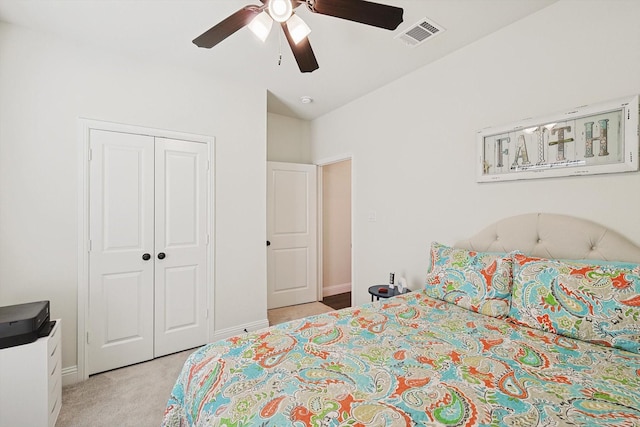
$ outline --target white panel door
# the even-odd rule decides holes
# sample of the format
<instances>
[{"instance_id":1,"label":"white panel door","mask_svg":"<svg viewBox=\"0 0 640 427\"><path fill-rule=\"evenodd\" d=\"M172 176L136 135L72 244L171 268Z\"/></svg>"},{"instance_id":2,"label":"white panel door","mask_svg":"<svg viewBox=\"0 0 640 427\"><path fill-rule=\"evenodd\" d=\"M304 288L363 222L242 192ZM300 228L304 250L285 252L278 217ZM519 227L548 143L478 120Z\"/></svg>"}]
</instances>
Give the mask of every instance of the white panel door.
<instances>
[{"instance_id":1,"label":"white panel door","mask_svg":"<svg viewBox=\"0 0 640 427\"><path fill-rule=\"evenodd\" d=\"M208 179L208 156L206 144L160 138L156 138L156 180L155 219L156 223L155 260L156 269L155 278L155 357L202 345L207 342L207 255L208 233L207 221Z\"/></svg>"},{"instance_id":2,"label":"white panel door","mask_svg":"<svg viewBox=\"0 0 640 427\"><path fill-rule=\"evenodd\" d=\"M269 309L316 301L317 297L317 186L316 165L271 162L267 162L267 239L270 243L267 249L268 279L267 305Z\"/></svg>"},{"instance_id":3,"label":"white panel door","mask_svg":"<svg viewBox=\"0 0 640 427\"><path fill-rule=\"evenodd\" d=\"M89 287L89 369L89 374L95 373L146 360L152 359L154 354L153 330L154 326L153 289L154 262L143 254L153 254L154 242L153 210L154 206L154 137L98 130L90 130L90 224Z\"/></svg>"}]
</instances>

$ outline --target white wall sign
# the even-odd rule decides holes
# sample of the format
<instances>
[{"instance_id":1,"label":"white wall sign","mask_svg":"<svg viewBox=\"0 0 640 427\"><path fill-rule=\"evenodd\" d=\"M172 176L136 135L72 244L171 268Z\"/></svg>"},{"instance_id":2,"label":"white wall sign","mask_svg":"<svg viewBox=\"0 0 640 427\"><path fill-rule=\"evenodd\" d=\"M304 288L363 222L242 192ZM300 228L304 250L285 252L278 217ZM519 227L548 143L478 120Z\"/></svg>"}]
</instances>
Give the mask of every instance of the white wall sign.
<instances>
[{"instance_id":1,"label":"white wall sign","mask_svg":"<svg viewBox=\"0 0 640 427\"><path fill-rule=\"evenodd\" d=\"M477 166L477 182L484 182L607 173L638 171L639 109L639 96L634 96L629 98L577 108L570 111L533 119L528 119L517 123L495 128L490 128L478 132L479 162Z\"/></svg>"}]
</instances>

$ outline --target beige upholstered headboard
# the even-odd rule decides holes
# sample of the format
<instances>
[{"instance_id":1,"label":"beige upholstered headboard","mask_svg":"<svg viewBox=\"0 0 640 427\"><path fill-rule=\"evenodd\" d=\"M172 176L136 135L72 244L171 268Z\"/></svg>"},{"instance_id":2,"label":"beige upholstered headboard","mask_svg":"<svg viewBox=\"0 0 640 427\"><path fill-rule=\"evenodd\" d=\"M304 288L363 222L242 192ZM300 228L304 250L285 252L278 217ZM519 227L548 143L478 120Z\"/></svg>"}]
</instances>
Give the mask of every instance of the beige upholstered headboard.
<instances>
[{"instance_id":1,"label":"beige upholstered headboard","mask_svg":"<svg viewBox=\"0 0 640 427\"><path fill-rule=\"evenodd\" d=\"M640 263L640 248L628 239L620 234L594 222L570 216L544 213L530 213L507 218L499 221L486 228L470 238L456 243L455 247L478 251L499 252L508 252L519 249L524 254L546 258L569 259L596 259L614 261L624 261Z\"/></svg>"}]
</instances>

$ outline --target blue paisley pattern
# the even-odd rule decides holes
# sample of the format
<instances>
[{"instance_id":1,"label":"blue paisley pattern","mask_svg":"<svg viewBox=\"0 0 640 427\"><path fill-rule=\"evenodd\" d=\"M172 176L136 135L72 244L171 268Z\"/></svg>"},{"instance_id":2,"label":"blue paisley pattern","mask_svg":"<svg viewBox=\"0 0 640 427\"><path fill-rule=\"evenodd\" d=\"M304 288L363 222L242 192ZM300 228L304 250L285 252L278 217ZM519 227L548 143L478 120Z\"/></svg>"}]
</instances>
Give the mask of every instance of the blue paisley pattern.
<instances>
[{"instance_id":1,"label":"blue paisley pattern","mask_svg":"<svg viewBox=\"0 0 640 427\"><path fill-rule=\"evenodd\" d=\"M428 296L456 304L469 310L496 317L504 317L508 316L511 299L512 267L512 254L480 252L450 247L435 242L431 243L431 263L429 272L426 279L425 289Z\"/></svg>"},{"instance_id":2,"label":"blue paisley pattern","mask_svg":"<svg viewBox=\"0 0 640 427\"><path fill-rule=\"evenodd\" d=\"M640 425L640 355L510 323L504 320L479 314L430 297L422 291L356 307L311 317L223 340L203 347L189 357L174 387L164 415L163 426L424 426L615 426L628 427Z\"/></svg>"},{"instance_id":3,"label":"blue paisley pattern","mask_svg":"<svg viewBox=\"0 0 640 427\"><path fill-rule=\"evenodd\" d=\"M631 263L552 260L515 254L514 259L514 272L512 304L510 315L515 321L527 326L584 340L607 346L612 346L635 352L640 354L640 265Z\"/></svg>"}]
</instances>

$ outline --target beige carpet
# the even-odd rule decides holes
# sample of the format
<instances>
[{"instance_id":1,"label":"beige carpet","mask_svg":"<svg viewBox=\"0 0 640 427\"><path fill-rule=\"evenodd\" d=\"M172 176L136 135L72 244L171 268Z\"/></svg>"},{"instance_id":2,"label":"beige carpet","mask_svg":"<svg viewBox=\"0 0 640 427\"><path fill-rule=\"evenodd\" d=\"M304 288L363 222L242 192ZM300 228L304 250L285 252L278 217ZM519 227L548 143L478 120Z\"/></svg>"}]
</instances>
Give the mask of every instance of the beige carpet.
<instances>
[{"instance_id":1,"label":"beige carpet","mask_svg":"<svg viewBox=\"0 0 640 427\"><path fill-rule=\"evenodd\" d=\"M77 427L128 426L160 426L164 409L174 383L184 362L192 351L186 351L147 362L95 375L83 382L64 387L62 394L62 407L56 425L58 427L72 426Z\"/></svg>"},{"instance_id":2,"label":"beige carpet","mask_svg":"<svg viewBox=\"0 0 640 427\"><path fill-rule=\"evenodd\" d=\"M268 318L270 326L301 318L333 311L333 309L319 302L313 302L315 303L304 304L268 310Z\"/></svg>"},{"instance_id":3,"label":"beige carpet","mask_svg":"<svg viewBox=\"0 0 640 427\"><path fill-rule=\"evenodd\" d=\"M143 427L160 426L164 410L172 388L184 362L192 351L191 350L159 358L147 362L95 375L83 382L64 387L62 394L62 407L55 427ZM334 309L317 302L267 311L270 325L286 322L308 316L332 311Z\"/></svg>"}]
</instances>

